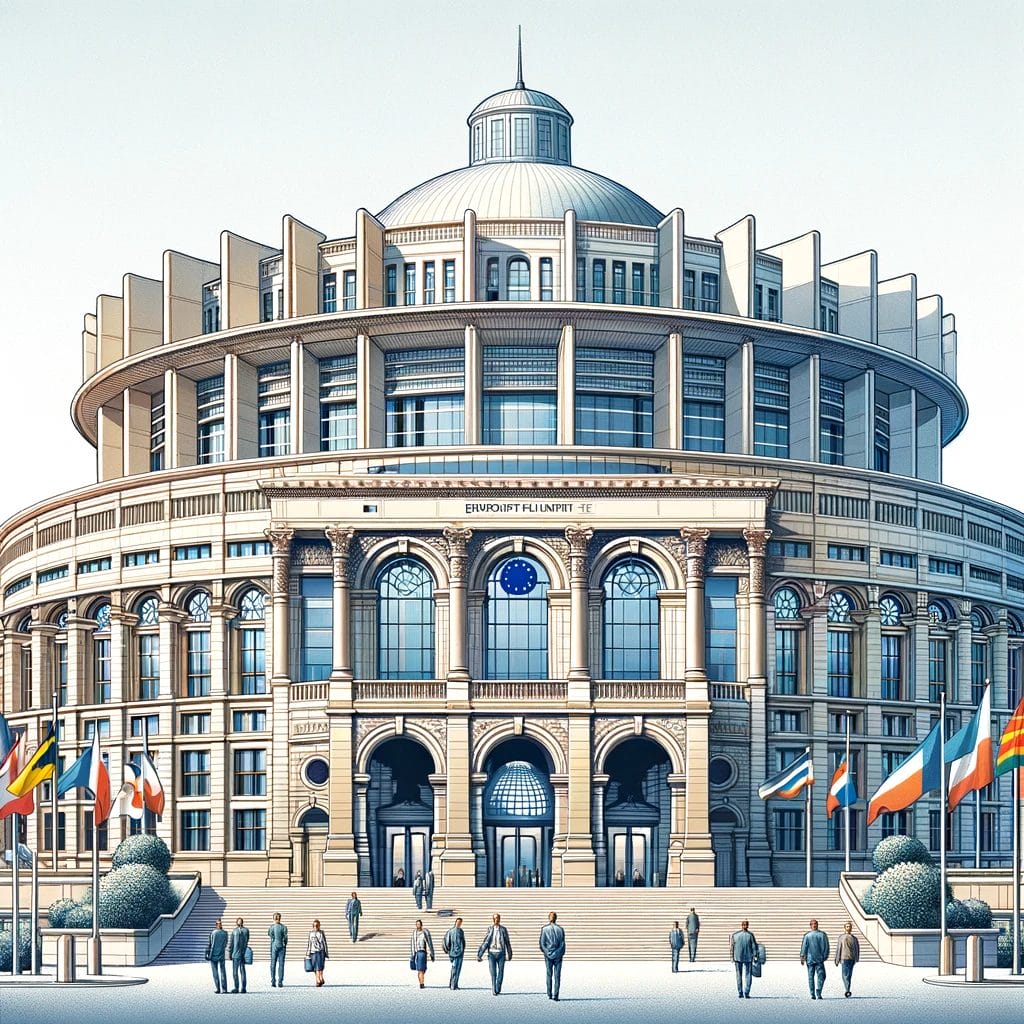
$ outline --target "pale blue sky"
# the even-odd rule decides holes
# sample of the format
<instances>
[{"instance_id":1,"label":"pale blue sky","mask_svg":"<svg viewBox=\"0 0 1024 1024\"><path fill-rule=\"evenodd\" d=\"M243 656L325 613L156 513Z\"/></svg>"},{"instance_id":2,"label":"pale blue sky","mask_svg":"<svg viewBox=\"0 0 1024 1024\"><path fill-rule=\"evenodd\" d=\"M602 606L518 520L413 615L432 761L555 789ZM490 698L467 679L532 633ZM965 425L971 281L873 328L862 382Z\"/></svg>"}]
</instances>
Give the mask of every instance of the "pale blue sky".
<instances>
[{"instance_id":1,"label":"pale blue sky","mask_svg":"<svg viewBox=\"0 0 1024 1024\"><path fill-rule=\"evenodd\" d=\"M222 227L279 246L281 214L292 213L334 237L351 234L356 207L377 211L410 186L466 161L465 117L479 99L515 82L515 24L523 23L526 83L556 95L574 115L574 162L624 182L663 211L683 207L689 233L711 235L748 212L757 217L759 247L819 228L825 261L874 247L883 277L916 271L920 296L939 291L958 320L961 382L972 408L967 430L946 454L946 482L1024 508L1019 451L1021 254L1024 7L1016 3L621 3L314 3L222 2L46 4L0 0L0 203L3 372L0 378L0 425L5 437L0 519L33 502L94 479L94 453L71 428L67 405L80 380L80 321L102 291L118 293L127 270L157 277L166 247L214 259Z\"/></svg>"}]
</instances>

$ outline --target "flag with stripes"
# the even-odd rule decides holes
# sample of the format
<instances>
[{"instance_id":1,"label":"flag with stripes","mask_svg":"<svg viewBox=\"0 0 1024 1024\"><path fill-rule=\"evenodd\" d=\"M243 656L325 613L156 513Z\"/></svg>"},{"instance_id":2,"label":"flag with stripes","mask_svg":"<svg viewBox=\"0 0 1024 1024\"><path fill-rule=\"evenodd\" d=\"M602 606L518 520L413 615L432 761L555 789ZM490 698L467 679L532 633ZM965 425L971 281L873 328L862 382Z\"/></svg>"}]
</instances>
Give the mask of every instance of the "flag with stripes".
<instances>
[{"instance_id":1,"label":"flag with stripes","mask_svg":"<svg viewBox=\"0 0 1024 1024\"><path fill-rule=\"evenodd\" d=\"M761 799L766 799L770 797L793 798L800 794L804 787L814 784L813 763L809 750L775 775L764 782L758 789L758 794Z\"/></svg>"},{"instance_id":2,"label":"flag with stripes","mask_svg":"<svg viewBox=\"0 0 1024 1024\"><path fill-rule=\"evenodd\" d=\"M1015 710L1002 735L996 758L995 775L1002 775L1016 768L1024 768L1024 699L1022 699Z\"/></svg>"}]
</instances>

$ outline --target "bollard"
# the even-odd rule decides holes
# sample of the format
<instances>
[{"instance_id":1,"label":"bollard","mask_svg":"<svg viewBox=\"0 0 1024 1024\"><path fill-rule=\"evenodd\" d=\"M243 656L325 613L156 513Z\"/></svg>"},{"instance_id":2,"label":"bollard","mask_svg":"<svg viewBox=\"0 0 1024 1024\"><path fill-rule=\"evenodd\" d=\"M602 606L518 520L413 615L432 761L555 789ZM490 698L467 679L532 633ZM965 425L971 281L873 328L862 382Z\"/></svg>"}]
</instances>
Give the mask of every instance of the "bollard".
<instances>
[{"instance_id":1,"label":"bollard","mask_svg":"<svg viewBox=\"0 0 1024 1024\"><path fill-rule=\"evenodd\" d=\"M954 956L955 950L953 937L947 934L940 940L939 955L939 963L938 972L940 976L950 976L955 974L955 963Z\"/></svg>"},{"instance_id":2,"label":"bollard","mask_svg":"<svg viewBox=\"0 0 1024 1024\"><path fill-rule=\"evenodd\" d=\"M87 973L91 976L102 976L102 952L101 939L98 937L90 937L87 941Z\"/></svg>"},{"instance_id":3,"label":"bollard","mask_svg":"<svg viewBox=\"0 0 1024 1024\"><path fill-rule=\"evenodd\" d=\"M984 943L981 935L968 935L966 951L966 971L965 978L966 982L982 982L984 978Z\"/></svg>"},{"instance_id":4,"label":"bollard","mask_svg":"<svg viewBox=\"0 0 1024 1024\"><path fill-rule=\"evenodd\" d=\"M76 981L75 943L73 935L58 935L57 942L57 961L55 982L60 983L72 983Z\"/></svg>"}]
</instances>

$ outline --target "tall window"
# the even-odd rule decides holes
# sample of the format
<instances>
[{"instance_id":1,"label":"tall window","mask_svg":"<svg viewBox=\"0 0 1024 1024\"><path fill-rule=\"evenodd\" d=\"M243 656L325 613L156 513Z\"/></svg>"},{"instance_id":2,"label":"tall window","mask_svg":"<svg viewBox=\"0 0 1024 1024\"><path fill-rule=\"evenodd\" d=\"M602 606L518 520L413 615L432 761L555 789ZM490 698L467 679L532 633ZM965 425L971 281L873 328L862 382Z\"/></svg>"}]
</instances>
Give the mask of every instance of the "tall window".
<instances>
[{"instance_id":1,"label":"tall window","mask_svg":"<svg viewBox=\"0 0 1024 1024\"><path fill-rule=\"evenodd\" d=\"M843 382L830 377L821 377L819 388L820 450L820 461L825 464L842 465L844 461L845 409L845 395Z\"/></svg>"},{"instance_id":2,"label":"tall window","mask_svg":"<svg viewBox=\"0 0 1024 1024\"><path fill-rule=\"evenodd\" d=\"M881 698L887 700L903 700L902 685L902 635L883 632L881 638L881 661L880 672ZM902 608L898 600L888 594L879 601L879 617L883 630L901 626Z\"/></svg>"},{"instance_id":3,"label":"tall window","mask_svg":"<svg viewBox=\"0 0 1024 1024\"><path fill-rule=\"evenodd\" d=\"M971 700L974 705L979 704L983 696L988 673L987 664L988 646L986 642L975 639L971 644Z\"/></svg>"},{"instance_id":4,"label":"tall window","mask_svg":"<svg viewBox=\"0 0 1024 1024\"><path fill-rule=\"evenodd\" d=\"M410 447L461 444L464 436L464 348L444 348L385 352L384 378L386 401L386 442L388 447Z\"/></svg>"},{"instance_id":5,"label":"tall window","mask_svg":"<svg viewBox=\"0 0 1024 1024\"><path fill-rule=\"evenodd\" d=\"M210 850L210 811L203 809L183 810L181 814L181 848L183 852L204 852Z\"/></svg>"},{"instance_id":6,"label":"tall window","mask_svg":"<svg viewBox=\"0 0 1024 1024\"><path fill-rule=\"evenodd\" d=\"M26 644L20 648L20 687L21 709L26 711L33 706L32 688L32 654L31 645Z\"/></svg>"},{"instance_id":7,"label":"tall window","mask_svg":"<svg viewBox=\"0 0 1024 1024\"><path fill-rule=\"evenodd\" d=\"M632 304L637 305L644 305L646 296L645 293L645 264L633 262L631 270L632 294Z\"/></svg>"},{"instance_id":8,"label":"tall window","mask_svg":"<svg viewBox=\"0 0 1024 1024\"><path fill-rule=\"evenodd\" d=\"M456 297L455 268L455 260L446 260L443 262L444 284L444 302L454 302Z\"/></svg>"},{"instance_id":9,"label":"tall window","mask_svg":"<svg viewBox=\"0 0 1024 1024\"><path fill-rule=\"evenodd\" d=\"M799 622L800 601L796 592L787 586L777 591L773 598L773 606L776 625L775 634L775 692L779 694L794 695L798 693L799 679L799 645L800 631L793 626Z\"/></svg>"},{"instance_id":10,"label":"tall window","mask_svg":"<svg viewBox=\"0 0 1024 1024\"><path fill-rule=\"evenodd\" d=\"M356 444L356 358L354 354L324 358L319 361L320 407L320 420L321 426L320 447L322 451L336 451L354 448Z\"/></svg>"},{"instance_id":11,"label":"tall window","mask_svg":"<svg viewBox=\"0 0 1024 1024\"><path fill-rule=\"evenodd\" d=\"M520 156L527 156L530 152L530 119L526 117L513 117L514 137L513 136L514 145L513 155Z\"/></svg>"},{"instance_id":12,"label":"tall window","mask_svg":"<svg viewBox=\"0 0 1024 1024\"><path fill-rule=\"evenodd\" d=\"M266 676L265 629L265 595L260 589L252 588L242 595L239 606L239 621L240 685L242 694L262 694L267 692Z\"/></svg>"},{"instance_id":13,"label":"tall window","mask_svg":"<svg viewBox=\"0 0 1024 1024\"><path fill-rule=\"evenodd\" d=\"M186 640L187 666L186 689L187 697L209 696L211 686L210 635L210 595L205 591L195 591L186 604L188 619L186 626Z\"/></svg>"},{"instance_id":14,"label":"tall window","mask_svg":"<svg viewBox=\"0 0 1024 1024\"><path fill-rule=\"evenodd\" d=\"M138 624L137 628L139 696L141 700L156 699L160 694L159 627L159 603L156 597L146 597L138 607Z\"/></svg>"},{"instance_id":15,"label":"tall window","mask_svg":"<svg viewBox=\"0 0 1024 1024\"><path fill-rule=\"evenodd\" d=\"M416 301L416 267L415 263L406 263L403 268L404 276L403 305L414 305Z\"/></svg>"},{"instance_id":16,"label":"tall window","mask_svg":"<svg viewBox=\"0 0 1024 1024\"><path fill-rule=\"evenodd\" d=\"M684 354L683 362L684 437L683 446L685 450L707 452L725 452L725 358Z\"/></svg>"},{"instance_id":17,"label":"tall window","mask_svg":"<svg viewBox=\"0 0 1024 1024\"><path fill-rule=\"evenodd\" d=\"M845 851L845 811L836 811L828 821L828 848L832 851ZM857 851L861 849L861 838L860 810L856 808L849 808L850 824L850 851Z\"/></svg>"},{"instance_id":18,"label":"tall window","mask_svg":"<svg viewBox=\"0 0 1024 1024\"><path fill-rule=\"evenodd\" d=\"M520 257L514 257L508 261L507 270L507 298L511 301L528 301L530 297L530 266L527 259Z\"/></svg>"},{"instance_id":19,"label":"tall window","mask_svg":"<svg viewBox=\"0 0 1024 1024\"><path fill-rule=\"evenodd\" d=\"M499 261L495 256L487 259L486 268L485 293L487 301L496 301L500 298L499 291Z\"/></svg>"},{"instance_id":20,"label":"tall window","mask_svg":"<svg viewBox=\"0 0 1024 1024\"><path fill-rule=\"evenodd\" d=\"M97 607L93 614L95 624L92 643L93 651L93 703L108 703L111 698L111 636L110 619L111 609L109 604L104 603Z\"/></svg>"},{"instance_id":21,"label":"tall window","mask_svg":"<svg viewBox=\"0 0 1024 1024\"><path fill-rule=\"evenodd\" d=\"M947 641L943 639L930 638L928 642L929 655L928 659L929 677L929 702L939 702L947 681Z\"/></svg>"},{"instance_id":22,"label":"tall window","mask_svg":"<svg viewBox=\"0 0 1024 1024\"><path fill-rule=\"evenodd\" d=\"M897 812L885 812L880 815L881 833L883 839L896 835L903 835L910 834L910 812L905 810Z\"/></svg>"},{"instance_id":23,"label":"tall window","mask_svg":"<svg viewBox=\"0 0 1024 1024\"><path fill-rule=\"evenodd\" d=\"M624 261L613 261L613 302L617 304L624 304L626 300L626 265Z\"/></svg>"},{"instance_id":24,"label":"tall window","mask_svg":"<svg viewBox=\"0 0 1024 1024\"><path fill-rule=\"evenodd\" d=\"M553 264L552 258L543 256L540 260L540 297L542 301L552 301L554 297Z\"/></svg>"},{"instance_id":25,"label":"tall window","mask_svg":"<svg viewBox=\"0 0 1024 1024\"><path fill-rule=\"evenodd\" d=\"M186 797L204 797L210 795L210 752L206 750L187 750L181 752L181 796Z\"/></svg>"},{"instance_id":26,"label":"tall window","mask_svg":"<svg viewBox=\"0 0 1024 1024\"><path fill-rule=\"evenodd\" d=\"M240 852L254 852L266 850L266 810L261 808L235 810L233 816L233 849Z\"/></svg>"},{"instance_id":27,"label":"tall window","mask_svg":"<svg viewBox=\"0 0 1024 1024\"><path fill-rule=\"evenodd\" d=\"M548 679L548 577L544 567L534 560L523 556L515 556L500 561L491 569L487 581L484 615L485 629L485 679Z\"/></svg>"},{"instance_id":28,"label":"tall window","mask_svg":"<svg viewBox=\"0 0 1024 1024\"><path fill-rule=\"evenodd\" d=\"M262 309L261 320L265 322L274 320L273 296L273 291L266 291L262 293Z\"/></svg>"},{"instance_id":29,"label":"tall window","mask_svg":"<svg viewBox=\"0 0 1024 1024\"><path fill-rule=\"evenodd\" d=\"M650 283L650 305L656 307L660 305L660 269L658 264L651 264L649 277Z\"/></svg>"},{"instance_id":30,"label":"tall window","mask_svg":"<svg viewBox=\"0 0 1024 1024\"><path fill-rule=\"evenodd\" d=\"M432 305L435 301L436 290L435 281L435 262L432 260L424 262L423 267L423 303Z\"/></svg>"},{"instance_id":31,"label":"tall window","mask_svg":"<svg viewBox=\"0 0 1024 1024\"><path fill-rule=\"evenodd\" d=\"M691 269L684 269L684 309L688 309L692 310L696 308L696 272Z\"/></svg>"},{"instance_id":32,"label":"tall window","mask_svg":"<svg viewBox=\"0 0 1024 1024\"><path fill-rule=\"evenodd\" d=\"M473 126L473 161L475 162L483 158L483 126L480 122Z\"/></svg>"},{"instance_id":33,"label":"tall window","mask_svg":"<svg viewBox=\"0 0 1024 1024\"><path fill-rule=\"evenodd\" d=\"M804 809L787 808L773 810L774 824L775 852L796 852L804 850Z\"/></svg>"},{"instance_id":34,"label":"tall window","mask_svg":"<svg viewBox=\"0 0 1024 1024\"><path fill-rule=\"evenodd\" d=\"M827 662L828 690L830 696L847 698L853 695L852 631L849 627L852 622L852 602L846 594L836 591L829 596L827 618L829 625L827 639Z\"/></svg>"},{"instance_id":35,"label":"tall window","mask_svg":"<svg viewBox=\"0 0 1024 1024\"><path fill-rule=\"evenodd\" d=\"M490 157L503 157L505 154L504 141L504 120L499 117L490 121L490 148L489 153Z\"/></svg>"},{"instance_id":36,"label":"tall window","mask_svg":"<svg viewBox=\"0 0 1024 1024\"><path fill-rule=\"evenodd\" d=\"M164 469L165 457L166 425L166 414L164 393L162 389L152 395L151 402L150 429L150 471L158 471Z\"/></svg>"},{"instance_id":37,"label":"tall window","mask_svg":"<svg viewBox=\"0 0 1024 1024\"><path fill-rule=\"evenodd\" d=\"M701 311L719 312L719 273L704 271L701 275L701 300L700 307Z\"/></svg>"},{"instance_id":38,"label":"tall window","mask_svg":"<svg viewBox=\"0 0 1024 1024\"><path fill-rule=\"evenodd\" d=\"M257 390L259 417L259 457L272 457L290 454L290 407L291 369L288 360L259 367L257 371Z\"/></svg>"},{"instance_id":39,"label":"tall window","mask_svg":"<svg viewBox=\"0 0 1024 1024\"><path fill-rule=\"evenodd\" d=\"M56 621L57 633L54 639L54 669L55 677L54 681L58 699L58 707L66 706L68 699L68 646L67 631L68 615L65 611L60 613Z\"/></svg>"},{"instance_id":40,"label":"tall window","mask_svg":"<svg viewBox=\"0 0 1024 1024\"><path fill-rule=\"evenodd\" d=\"M586 257L577 257L576 264L575 291L575 299L578 303L586 301Z\"/></svg>"},{"instance_id":41,"label":"tall window","mask_svg":"<svg viewBox=\"0 0 1024 1024\"><path fill-rule=\"evenodd\" d=\"M614 564L605 575L603 583L603 676L607 679L656 679L660 677L658 591L661 585L658 575L647 562L634 558L628 558Z\"/></svg>"},{"instance_id":42,"label":"tall window","mask_svg":"<svg viewBox=\"0 0 1024 1024\"><path fill-rule=\"evenodd\" d=\"M707 677L709 681L737 681L737 652L736 647L737 629L736 597L738 585L736 576L709 576L705 581L705 644Z\"/></svg>"},{"instance_id":43,"label":"tall window","mask_svg":"<svg viewBox=\"0 0 1024 1024\"><path fill-rule=\"evenodd\" d=\"M197 463L201 465L224 462L225 456L224 420L225 408L225 399L224 378L222 374L200 380L196 384L197 418Z\"/></svg>"},{"instance_id":44,"label":"tall window","mask_svg":"<svg viewBox=\"0 0 1024 1024\"><path fill-rule=\"evenodd\" d=\"M216 281L204 285L202 294L203 308L203 334L220 331L220 282Z\"/></svg>"},{"instance_id":45,"label":"tall window","mask_svg":"<svg viewBox=\"0 0 1024 1024\"><path fill-rule=\"evenodd\" d=\"M235 749L233 756L233 795L237 797L254 797L265 796L267 792L266 763L266 750L260 749Z\"/></svg>"},{"instance_id":46,"label":"tall window","mask_svg":"<svg viewBox=\"0 0 1024 1024\"><path fill-rule=\"evenodd\" d=\"M434 677L434 613L432 576L422 564L411 559L405 558L387 564L377 579L378 601L379 654L378 667L380 679L430 679Z\"/></svg>"},{"instance_id":47,"label":"tall window","mask_svg":"<svg viewBox=\"0 0 1024 1024\"><path fill-rule=\"evenodd\" d=\"M754 455L787 458L789 454L789 372L787 368L758 363L755 367Z\"/></svg>"},{"instance_id":48,"label":"tall window","mask_svg":"<svg viewBox=\"0 0 1024 1024\"><path fill-rule=\"evenodd\" d=\"M483 351L483 444L543 445L556 443L556 408L557 356L555 347L486 346Z\"/></svg>"},{"instance_id":49,"label":"tall window","mask_svg":"<svg viewBox=\"0 0 1024 1024\"><path fill-rule=\"evenodd\" d=\"M538 157L547 158L552 155L551 132L551 123L550 119L544 118L537 118L537 153Z\"/></svg>"},{"instance_id":50,"label":"tall window","mask_svg":"<svg viewBox=\"0 0 1024 1024\"><path fill-rule=\"evenodd\" d=\"M323 275L322 282L322 311L325 313L333 313L337 311L337 275L334 273L328 273Z\"/></svg>"},{"instance_id":51,"label":"tall window","mask_svg":"<svg viewBox=\"0 0 1024 1024\"><path fill-rule=\"evenodd\" d=\"M1022 648L1016 644L1008 647L1008 705L1009 709L1015 709L1021 698L1021 674Z\"/></svg>"},{"instance_id":52,"label":"tall window","mask_svg":"<svg viewBox=\"0 0 1024 1024\"><path fill-rule=\"evenodd\" d=\"M874 469L878 471L890 472L890 395L876 390L875 395L874 459Z\"/></svg>"},{"instance_id":53,"label":"tall window","mask_svg":"<svg viewBox=\"0 0 1024 1024\"><path fill-rule=\"evenodd\" d=\"M329 679L333 662L333 586L330 576L308 576L301 579L298 607L299 616L300 654L299 677L301 681L316 681Z\"/></svg>"},{"instance_id":54,"label":"tall window","mask_svg":"<svg viewBox=\"0 0 1024 1024\"><path fill-rule=\"evenodd\" d=\"M606 264L604 259L594 259L592 267L592 302L605 302L605 280Z\"/></svg>"},{"instance_id":55,"label":"tall window","mask_svg":"<svg viewBox=\"0 0 1024 1024\"><path fill-rule=\"evenodd\" d=\"M385 306L389 307L393 307L397 305L397 265L391 264L386 266L385 271Z\"/></svg>"},{"instance_id":56,"label":"tall window","mask_svg":"<svg viewBox=\"0 0 1024 1024\"><path fill-rule=\"evenodd\" d=\"M354 310L356 307L356 271L353 270L343 271L343 294L342 301L344 310Z\"/></svg>"},{"instance_id":57,"label":"tall window","mask_svg":"<svg viewBox=\"0 0 1024 1024\"><path fill-rule=\"evenodd\" d=\"M654 438L653 419L654 356L651 352L587 348L576 349L576 444L636 447L652 447Z\"/></svg>"}]
</instances>

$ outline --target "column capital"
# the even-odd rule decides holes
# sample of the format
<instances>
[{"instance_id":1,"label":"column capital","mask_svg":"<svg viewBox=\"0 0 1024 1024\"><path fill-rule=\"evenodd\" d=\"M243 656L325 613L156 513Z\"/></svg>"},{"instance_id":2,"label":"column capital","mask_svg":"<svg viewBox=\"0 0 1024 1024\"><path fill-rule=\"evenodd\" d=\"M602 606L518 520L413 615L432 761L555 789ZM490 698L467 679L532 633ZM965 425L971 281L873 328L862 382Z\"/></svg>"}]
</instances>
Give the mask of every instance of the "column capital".
<instances>
[{"instance_id":1,"label":"column capital","mask_svg":"<svg viewBox=\"0 0 1024 1024\"><path fill-rule=\"evenodd\" d=\"M688 557L696 557L703 558L706 551L706 545L710 535L710 529L686 527L679 530L680 535L686 544Z\"/></svg>"},{"instance_id":2,"label":"column capital","mask_svg":"<svg viewBox=\"0 0 1024 1024\"><path fill-rule=\"evenodd\" d=\"M273 524L264 530L264 534L272 546L272 556L288 556L290 549L290 544L294 536L294 530L283 524Z\"/></svg>"},{"instance_id":3,"label":"column capital","mask_svg":"<svg viewBox=\"0 0 1024 1024\"><path fill-rule=\"evenodd\" d=\"M593 528L580 524L576 524L565 528L564 535L568 544L568 565L571 579L586 579L587 572L586 561L587 549L594 532Z\"/></svg>"},{"instance_id":4,"label":"column capital","mask_svg":"<svg viewBox=\"0 0 1024 1024\"><path fill-rule=\"evenodd\" d=\"M446 546L446 551L449 563L450 575L453 580L463 581L466 577L468 544L474 533L470 528L449 524L443 528L442 533Z\"/></svg>"},{"instance_id":5,"label":"column capital","mask_svg":"<svg viewBox=\"0 0 1024 1024\"><path fill-rule=\"evenodd\" d=\"M331 543L332 554L335 559L344 559L348 557L350 546L355 534L354 528L341 526L339 523L324 528L325 538Z\"/></svg>"},{"instance_id":6,"label":"column capital","mask_svg":"<svg viewBox=\"0 0 1024 1024\"><path fill-rule=\"evenodd\" d=\"M766 553L767 544L772 535L772 530L763 528L748 528L743 530L743 536L747 543L749 557L763 558Z\"/></svg>"}]
</instances>

